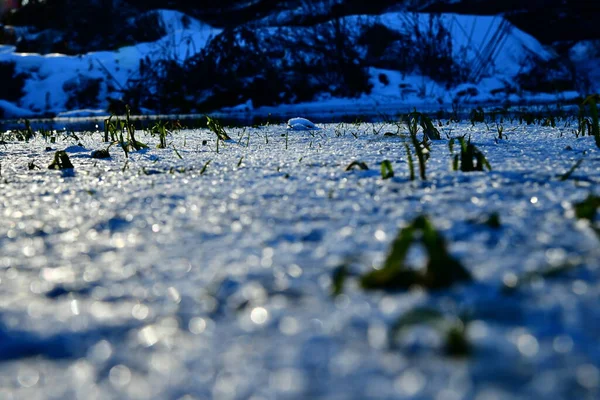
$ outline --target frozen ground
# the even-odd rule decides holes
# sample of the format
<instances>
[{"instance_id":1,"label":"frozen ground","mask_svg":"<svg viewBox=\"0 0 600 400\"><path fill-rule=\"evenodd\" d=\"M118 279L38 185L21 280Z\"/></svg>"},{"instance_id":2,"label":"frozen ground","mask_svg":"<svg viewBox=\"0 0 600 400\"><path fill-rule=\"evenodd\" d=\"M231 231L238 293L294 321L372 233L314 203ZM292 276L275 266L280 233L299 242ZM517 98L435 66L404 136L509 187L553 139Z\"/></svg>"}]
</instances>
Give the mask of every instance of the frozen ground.
<instances>
[{"instance_id":1,"label":"frozen ground","mask_svg":"<svg viewBox=\"0 0 600 400\"><path fill-rule=\"evenodd\" d=\"M433 142L426 181L409 181L404 142L393 124L324 124L319 131L287 132L284 125L229 130L235 142L216 145L215 135L206 130L182 130L169 139L183 159L172 149L154 149L159 139L138 134L152 148L130 154L128 162L117 145L110 148L112 159L90 159L90 151L105 147L100 132L60 138L53 144L39 136L28 144L5 137L0 149L0 399L402 399L597 399L600 393L599 239L588 222L574 218L572 206L591 193L600 194L600 155L592 137L575 138L574 126L544 127L504 123L507 139L497 142L495 126L453 123L442 128L442 136L469 134L491 163L493 172L452 172L447 140ZM332 271L344 263L357 275L380 265L399 229L421 214L428 215L447 240L451 251L473 275L475 281L439 291L411 290L407 292L363 291L352 278L341 296L331 297ZM396 320L421 307L436 309L451 322L466 315L466 333L473 352L463 358L444 354L445 334L427 324L416 324L394 338L390 331ZM76 169L67 172L47 170L55 150L67 150ZM560 273L504 290L529 273L568 266ZM382 181L378 167L385 158L391 161L396 177ZM371 169L344 171L352 160L364 161ZM502 226L493 229L482 221L498 212ZM584 160L566 181L559 179L579 158ZM423 260L417 247L409 255L416 264Z\"/></svg>"}]
</instances>

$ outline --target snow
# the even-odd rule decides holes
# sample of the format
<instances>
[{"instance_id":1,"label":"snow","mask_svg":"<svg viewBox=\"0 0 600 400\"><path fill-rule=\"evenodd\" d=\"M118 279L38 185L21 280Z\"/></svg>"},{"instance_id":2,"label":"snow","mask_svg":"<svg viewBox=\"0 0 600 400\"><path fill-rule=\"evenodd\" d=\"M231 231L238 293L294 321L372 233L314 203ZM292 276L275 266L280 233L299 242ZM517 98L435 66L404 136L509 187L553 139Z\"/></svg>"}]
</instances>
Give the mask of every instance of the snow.
<instances>
[{"instance_id":1,"label":"snow","mask_svg":"<svg viewBox=\"0 0 600 400\"><path fill-rule=\"evenodd\" d=\"M451 109L455 104L494 104L538 102L553 103L579 98L579 93L534 94L520 91L514 87L514 76L524 68L530 55L546 59L551 56L534 38L510 25L501 17L444 14L440 17L443 25L451 32L454 58L476 69L470 84L476 91L464 91L460 88L450 88L419 75L370 68L372 92L355 99L323 97L312 102L269 108L269 112L288 114L324 107L338 114L367 111L383 108L379 112L389 113L392 108L405 110L418 107ZM180 63L202 50L221 30L176 11L159 10L168 34L159 41L124 47L116 51L93 52L76 56L25 54L15 53L12 46L0 46L0 61L16 61L18 71L28 75L24 96L16 106L24 112L14 108L5 112L8 118L34 114L40 116L74 112L78 115L93 115L107 111L109 97L118 99L128 79L138 76L140 61L146 57L152 61L167 57ZM395 12L375 17L365 16L349 16L342 20L355 35L364 23L376 21L404 33L411 33L415 23L426 32L430 14L411 14ZM67 102L73 91L82 90L91 82L100 79L98 110L78 111L78 108L88 109L89 105L67 108ZM250 103L224 109L234 114L242 112L263 112L268 108L254 109ZM579 70L590 75L592 88L596 72L595 64L581 61ZM267 26L266 30L293 35L296 29ZM379 74L385 74L391 83L385 85L380 82ZM575 48L576 55L584 54L583 48ZM496 32L501 40L493 40ZM182 23L186 17L190 24Z\"/></svg>"},{"instance_id":2,"label":"snow","mask_svg":"<svg viewBox=\"0 0 600 400\"><path fill-rule=\"evenodd\" d=\"M545 106L565 102L574 101L581 97L578 92L572 91L554 94L546 93L512 93L506 88L510 84L497 77L485 78L478 84L464 84L450 90L443 85L421 75L406 75L394 70L375 68L369 68L370 82L373 86L371 92L355 98L340 98L327 95L320 96L313 101L273 106L252 107L246 104L220 110L219 116L225 118L251 119L252 117L273 115L283 117L292 117L296 115L303 115L324 121L338 120L344 117L358 116L375 117L382 115L395 115L412 111L416 108L419 112L434 113L439 111L452 112L458 108L461 112L470 112L473 107L481 106L485 108L502 107L509 105ZM390 82L385 84L378 78L382 73Z\"/></svg>"},{"instance_id":3,"label":"snow","mask_svg":"<svg viewBox=\"0 0 600 400\"><path fill-rule=\"evenodd\" d=\"M14 105L14 104L5 100L0 99L0 117L5 118L22 118L31 117L35 115L29 110L24 109Z\"/></svg>"},{"instance_id":4,"label":"snow","mask_svg":"<svg viewBox=\"0 0 600 400\"><path fill-rule=\"evenodd\" d=\"M481 76L495 75L514 76L521 71L527 55L534 54L542 59L550 59L550 54L535 38L513 26L503 16L478 16L454 14L440 14L441 24L448 29L451 37L455 59L460 60L467 65L483 68ZM410 34L414 32L412 26L417 25L421 32L428 32L429 20L432 14L424 13L388 13L380 16L380 22L389 27Z\"/></svg>"},{"instance_id":5,"label":"snow","mask_svg":"<svg viewBox=\"0 0 600 400\"><path fill-rule=\"evenodd\" d=\"M68 111L57 114L56 118L83 118L104 117L109 117L111 114L106 111L102 110L88 109L78 110Z\"/></svg>"},{"instance_id":6,"label":"snow","mask_svg":"<svg viewBox=\"0 0 600 400\"><path fill-rule=\"evenodd\" d=\"M570 58L578 78L586 80L585 84L589 86L583 88L589 93L596 93L600 92L600 68L597 66L600 65L600 40L596 40L594 41L583 41L576 44L570 49Z\"/></svg>"},{"instance_id":7,"label":"snow","mask_svg":"<svg viewBox=\"0 0 600 400\"><path fill-rule=\"evenodd\" d=\"M507 119L502 123L508 138L498 141L494 126L453 123L440 126L442 137L468 135L493 165L492 172L451 172L448 140L434 141L427 166L427 181L409 181L404 141L405 128L390 124L320 124L320 131L299 131L286 137L286 124L227 129L234 142L216 144L216 136L206 130L182 130L167 138L183 159L172 148L156 149L158 139L139 132L137 138L151 146L126 158L117 145L110 147L110 160L90 159L91 150L105 148L102 132L77 134L77 140L59 132L54 145L39 136L28 143L12 141L6 133L1 147L0 248L0 397L17 399L150 398L280 399L525 398L550 399L597 398L600 390L600 353L598 346L600 246L591 224L573 217L573 205L600 188L599 152L592 137L574 137L575 122L560 122L556 128L513 124ZM344 263L358 275L380 266L398 230L420 214L426 214L445 237L451 253L473 274L475 281L439 291L366 292L351 277L341 296L330 297L333 269ZM399 318L420 307L433 307L452 321L465 314L472 354L461 359L443 355L443 334L428 325L411 326L393 342L389 330ZM557 276L540 277L509 293L502 288L524 274L566 265L572 268ZM46 170L56 150L67 149L75 168L71 173ZM391 162L396 176L382 181L378 167L385 158ZM480 222L497 212L502 225L497 230ZM369 170L344 170L353 159L367 163ZM558 179L580 159L584 160L567 180ZM30 161L41 168L28 170Z\"/></svg>"},{"instance_id":8,"label":"snow","mask_svg":"<svg viewBox=\"0 0 600 400\"><path fill-rule=\"evenodd\" d=\"M300 131L311 130L317 130L319 129L314 123L309 120L305 118L297 117L288 120L287 125L287 129L292 130Z\"/></svg>"},{"instance_id":9,"label":"snow","mask_svg":"<svg viewBox=\"0 0 600 400\"><path fill-rule=\"evenodd\" d=\"M91 79L101 79L102 81L98 98L103 111L108 108L108 97L119 98L128 78L136 76L139 70L140 61L147 56L151 59L166 58L180 62L200 52L212 37L216 36L221 30L210 26L176 11L166 10L158 10L168 30L167 36L155 42L127 46L114 51L102 51L73 56L58 54L43 55L26 53L14 53L14 47L4 46L0 47L0 62L13 61L17 63L17 72L29 75L24 89L25 93L18 106L38 114L56 114L69 111L65 106L70 94L65 89L65 84L74 83L76 88L83 89L82 82ZM182 17L190 18L190 26L184 27Z\"/></svg>"}]
</instances>

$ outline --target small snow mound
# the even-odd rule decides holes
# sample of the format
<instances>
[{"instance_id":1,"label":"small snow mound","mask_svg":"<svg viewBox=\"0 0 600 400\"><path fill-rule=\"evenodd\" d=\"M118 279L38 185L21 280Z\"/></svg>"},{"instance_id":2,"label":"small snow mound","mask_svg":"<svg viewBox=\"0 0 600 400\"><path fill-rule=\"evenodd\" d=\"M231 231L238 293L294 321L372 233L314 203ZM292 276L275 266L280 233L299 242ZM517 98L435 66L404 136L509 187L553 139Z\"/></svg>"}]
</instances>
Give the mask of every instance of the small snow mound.
<instances>
[{"instance_id":1,"label":"small snow mound","mask_svg":"<svg viewBox=\"0 0 600 400\"><path fill-rule=\"evenodd\" d=\"M57 114L57 118L71 118L92 117L102 117L106 116L107 117L111 115L106 110L90 109L82 109L80 110L75 110L63 112Z\"/></svg>"},{"instance_id":2,"label":"small snow mound","mask_svg":"<svg viewBox=\"0 0 600 400\"><path fill-rule=\"evenodd\" d=\"M309 120L304 118L297 117L289 120L288 119L287 125L287 129L299 131L308 130L316 130L320 129L314 123Z\"/></svg>"},{"instance_id":3,"label":"small snow mound","mask_svg":"<svg viewBox=\"0 0 600 400\"><path fill-rule=\"evenodd\" d=\"M30 118L35 115L32 111L19 107L5 100L0 99L0 118L4 118L8 119L11 118Z\"/></svg>"},{"instance_id":4,"label":"small snow mound","mask_svg":"<svg viewBox=\"0 0 600 400\"><path fill-rule=\"evenodd\" d=\"M79 145L73 145L65 148L64 151L67 153L76 153L85 152L89 151L84 147Z\"/></svg>"}]
</instances>

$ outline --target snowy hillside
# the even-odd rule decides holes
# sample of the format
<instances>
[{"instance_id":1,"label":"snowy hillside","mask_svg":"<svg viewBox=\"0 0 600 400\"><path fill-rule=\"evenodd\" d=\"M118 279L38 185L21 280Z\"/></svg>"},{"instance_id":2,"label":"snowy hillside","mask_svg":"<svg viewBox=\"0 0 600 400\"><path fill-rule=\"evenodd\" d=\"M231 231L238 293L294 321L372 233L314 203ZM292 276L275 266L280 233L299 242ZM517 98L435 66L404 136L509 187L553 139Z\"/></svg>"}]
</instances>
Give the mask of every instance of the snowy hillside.
<instances>
[{"instance_id":1,"label":"snowy hillside","mask_svg":"<svg viewBox=\"0 0 600 400\"><path fill-rule=\"evenodd\" d=\"M573 84L558 91L541 93L521 87L518 78L552 59L553 55L531 36L516 28L502 17L444 14L438 18L432 14L396 12L373 16L351 16L307 27L253 25L224 30L215 28L179 12L162 10L159 14L166 33L160 40L123 47L115 51L103 51L77 55L16 53L12 46L0 46L0 65L14 64L15 78L23 79L22 96L11 101L0 97L0 114L6 118L65 115L88 115L107 114L112 101L124 100L141 113L170 112L202 112L234 107L249 111L256 107L266 107L274 113L279 107L301 109L317 104L334 110L363 111L383 106L393 109L423 106L448 109L459 104L496 104L565 101L580 96ZM344 46L349 47L340 65L334 54L328 62L322 56L338 51ZM344 87L362 80L366 81L349 90ZM343 34L345 43L341 45L335 43ZM348 76L348 68L357 70ZM296 93L301 88L308 93ZM262 24L274 23L267 19Z\"/></svg>"},{"instance_id":2,"label":"snowy hillside","mask_svg":"<svg viewBox=\"0 0 600 400\"><path fill-rule=\"evenodd\" d=\"M53 115L80 109L90 109L99 110L105 113L109 105L108 98L118 99L125 88L128 80L139 73L140 62L145 59L151 62L160 59L167 59L181 63L201 50L211 38L219 34L221 30L188 17L177 11L162 10L160 13L168 34L158 41L149 43L142 43L112 51L95 52L74 56L55 54L44 55L14 52L14 46L0 46L0 62L15 62L17 72L26 76L24 94L18 102L12 106L0 101L0 113L3 108L6 117L16 117ZM185 17L190 22L184 26L183 21Z\"/></svg>"}]
</instances>

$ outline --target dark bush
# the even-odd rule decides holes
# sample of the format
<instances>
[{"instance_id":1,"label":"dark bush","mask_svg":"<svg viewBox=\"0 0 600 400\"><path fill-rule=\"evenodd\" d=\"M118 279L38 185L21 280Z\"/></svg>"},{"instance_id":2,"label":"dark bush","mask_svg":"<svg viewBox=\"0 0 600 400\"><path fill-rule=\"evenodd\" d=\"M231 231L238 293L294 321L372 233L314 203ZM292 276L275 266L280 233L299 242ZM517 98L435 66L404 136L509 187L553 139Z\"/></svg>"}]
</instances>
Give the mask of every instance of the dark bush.
<instances>
[{"instance_id":1,"label":"dark bush","mask_svg":"<svg viewBox=\"0 0 600 400\"><path fill-rule=\"evenodd\" d=\"M116 47L121 47L125 45L130 45L142 42L152 42L161 38L167 33L164 25L159 13L155 11L151 11L129 19L115 32L114 43Z\"/></svg>"},{"instance_id":2,"label":"dark bush","mask_svg":"<svg viewBox=\"0 0 600 400\"><path fill-rule=\"evenodd\" d=\"M375 62L384 56L390 46L395 42L399 40L403 40L403 36L397 31L391 29L381 23L375 22L377 23L370 24L365 27L358 40L358 44L367 47L367 63Z\"/></svg>"},{"instance_id":3,"label":"dark bush","mask_svg":"<svg viewBox=\"0 0 600 400\"><path fill-rule=\"evenodd\" d=\"M415 13L412 18L407 18L402 30L396 31L376 22L365 27L358 43L367 47L367 61L370 65L381 68L397 70L406 73L418 72L440 83L453 84L461 83L467 80L469 73L468 66L459 64L454 58L451 34L441 22L439 16L431 15L424 27Z\"/></svg>"},{"instance_id":4,"label":"dark bush","mask_svg":"<svg viewBox=\"0 0 600 400\"><path fill-rule=\"evenodd\" d=\"M13 102L20 100L24 93L24 88L26 79L26 75L21 73L16 73L16 66L14 62L0 62L0 77L2 77L2 83L0 86L0 99L1 99Z\"/></svg>"},{"instance_id":5,"label":"dark bush","mask_svg":"<svg viewBox=\"0 0 600 400\"><path fill-rule=\"evenodd\" d=\"M380 73L378 76L379 81L385 86L389 85L390 83L389 77L385 74L384 73Z\"/></svg>"},{"instance_id":6,"label":"dark bush","mask_svg":"<svg viewBox=\"0 0 600 400\"><path fill-rule=\"evenodd\" d=\"M254 106L273 105L286 102L291 103L311 100L321 93L330 93L337 96L353 97L369 90L368 74L365 67L360 63L358 54L354 48L353 37L340 19L327 23L308 28L251 28L247 26L225 30L210 43L205 49L182 66L175 62L167 60L157 63L144 62L140 69L140 76L130 80L125 95L127 102L159 111L203 111L241 104L251 100Z\"/></svg>"},{"instance_id":7,"label":"dark bush","mask_svg":"<svg viewBox=\"0 0 600 400\"><path fill-rule=\"evenodd\" d=\"M158 13L150 11L141 13L124 2L118 5L111 0L99 0L91 2L77 2L62 0L48 0L43 2L37 1L30 1L27 5L8 15L6 19L9 24L20 26L28 26L36 35L23 36L17 39L17 51L37 52L43 54L51 52L60 52L66 54L77 54L91 51L108 50L141 42L154 41L164 36L166 32Z\"/></svg>"},{"instance_id":8,"label":"dark bush","mask_svg":"<svg viewBox=\"0 0 600 400\"><path fill-rule=\"evenodd\" d=\"M94 107L98 104L98 97L100 90L100 85L102 81L100 78L92 79L82 76L78 76L65 82L63 86L63 91L69 96L66 105L67 109L82 109Z\"/></svg>"},{"instance_id":9,"label":"dark bush","mask_svg":"<svg viewBox=\"0 0 600 400\"><path fill-rule=\"evenodd\" d=\"M533 67L518 75L516 79L517 84L524 90L534 92L554 93L573 90L577 90L577 77L573 65L563 58L555 58L548 60L543 60L536 56L530 56L529 62Z\"/></svg>"},{"instance_id":10,"label":"dark bush","mask_svg":"<svg viewBox=\"0 0 600 400\"><path fill-rule=\"evenodd\" d=\"M138 110L142 107L161 112L191 112L192 103L189 97L185 92L192 89L193 85L189 80L185 70L177 61L167 58L160 60L152 60L148 57L140 61L139 72L137 76L130 78L127 82L123 95L123 102L131 107L132 110Z\"/></svg>"}]
</instances>

